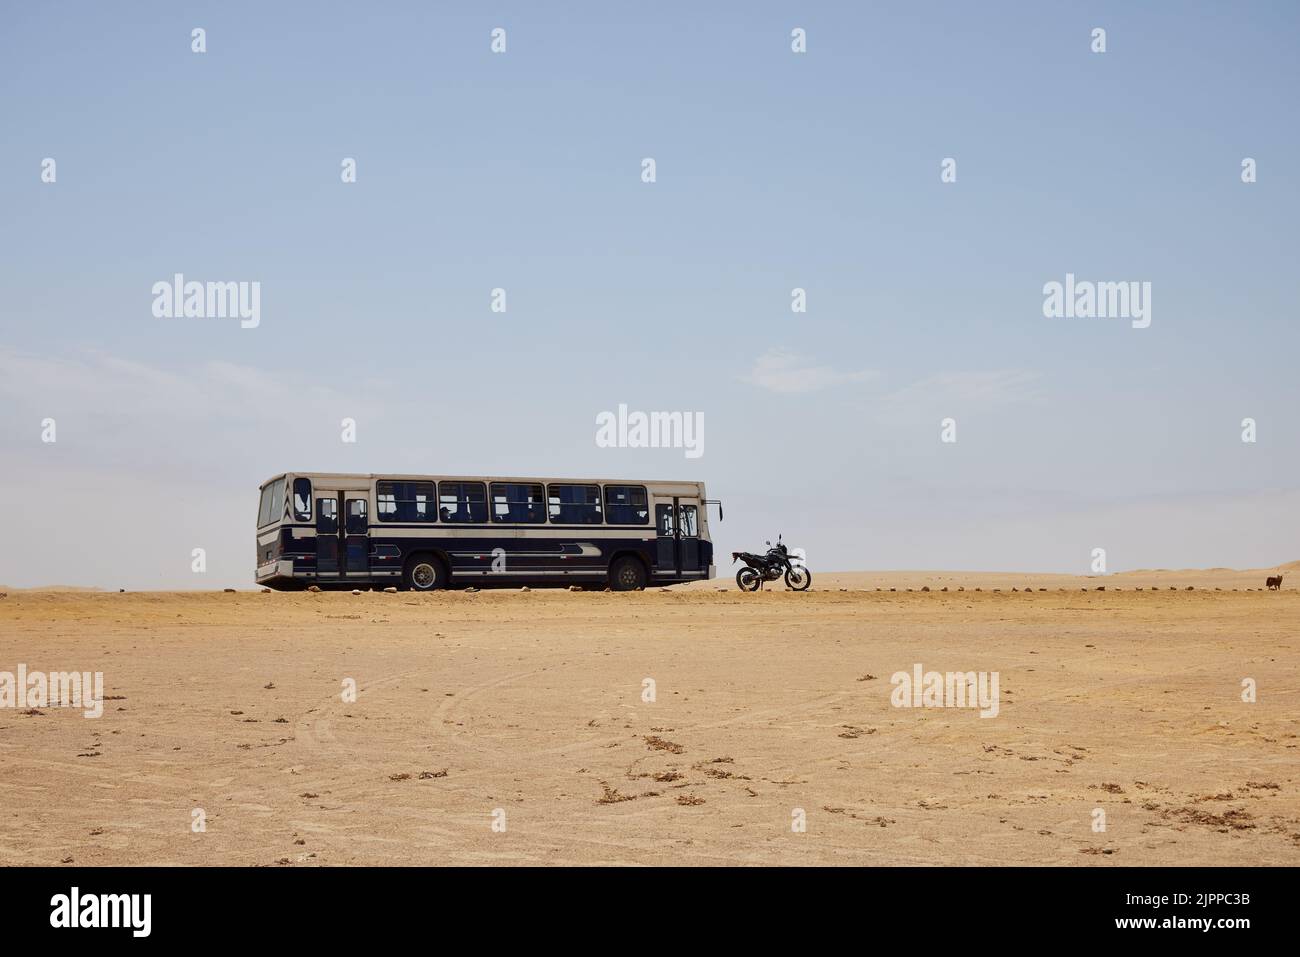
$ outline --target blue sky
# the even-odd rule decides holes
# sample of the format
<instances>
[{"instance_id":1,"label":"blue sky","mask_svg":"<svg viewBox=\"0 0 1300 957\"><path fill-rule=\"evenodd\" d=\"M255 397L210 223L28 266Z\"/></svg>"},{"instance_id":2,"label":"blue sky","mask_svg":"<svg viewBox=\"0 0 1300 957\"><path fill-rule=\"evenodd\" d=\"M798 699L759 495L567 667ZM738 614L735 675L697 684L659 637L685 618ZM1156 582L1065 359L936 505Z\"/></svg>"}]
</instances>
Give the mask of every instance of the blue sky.
<instances>
[{"instance_id":1,"label":"blue sky","mask_svg":"<svg viewBox=\"0 0 1300 957\"><path fill-rule=\"evenodd\" d=\"M1296 423L1299 8L1290 3L496 4L67 3L12 8L0 36L4 134L0 157L0 491L21 507L0 565L0 582L190 587L249 583L257 483L285 468L702 478L728 506L719 548L750 548L779 531L807 550L812 568L975 568L1086 572L1093 546L1107 547L1111 567L1266 566L1300 557L1300 426ZM1044 318L1042 285L1069 272L1086 279L1152 283L1152 324ZM261 281L262 323L154 318L150 287L180 271L189 279ZM624 402L634 409L703 412L706 453L595 447L595 416ZM69 569L66 556L89 540L116 543ZM188 566L191 547L208 548L210 574L197 583ZM358 419L357 444L339 442L341 417ZM939 419L957 419L958 442L939 443ZM807 289L808 313L790 312L791 288ZM489 311L492 288L507 289L508 313ZM507 29L507 53L489 52L492 28ZM1258 161L1258 183L1241 183L1242 157ZM58 443L39 441L44 417L58 420ZM792 28L807 29L807 54L790 52ZM207 30L207 53L190 52L191 28ZM339 181L343 157L357 159L357 183ZM1092 28L1107 29L1107 53L1090 52ZM944 157L957 159L957 183L939 182ZM1258 442L1240 442L1244 417L1258 420ZM57 160L57 183L40 182L42 158ZM657 182L641 182L641 158L656 159Z\"/></svg>"}]
</instances>

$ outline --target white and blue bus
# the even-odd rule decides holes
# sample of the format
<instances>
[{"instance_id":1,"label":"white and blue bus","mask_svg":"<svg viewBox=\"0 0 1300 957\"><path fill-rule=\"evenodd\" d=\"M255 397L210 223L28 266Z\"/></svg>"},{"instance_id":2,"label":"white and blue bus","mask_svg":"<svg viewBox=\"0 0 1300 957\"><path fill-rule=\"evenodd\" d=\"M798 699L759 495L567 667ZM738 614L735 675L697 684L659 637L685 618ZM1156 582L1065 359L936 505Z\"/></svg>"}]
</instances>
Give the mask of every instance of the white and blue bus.
<instances>
[{"instance_id":1,"label":"white and blue bus","mask_svg":"<svg viewBox=\"0 0 1300 957\"><path fill-rule=\"evenodd\" d=\"M703 482L682 482L516 477L285 473L262 484L256 536L256 582L272 588L391 586L422 591L462 585L587 585L621 590L712 578L715 571Z\"/></svg>"}]
</instances>

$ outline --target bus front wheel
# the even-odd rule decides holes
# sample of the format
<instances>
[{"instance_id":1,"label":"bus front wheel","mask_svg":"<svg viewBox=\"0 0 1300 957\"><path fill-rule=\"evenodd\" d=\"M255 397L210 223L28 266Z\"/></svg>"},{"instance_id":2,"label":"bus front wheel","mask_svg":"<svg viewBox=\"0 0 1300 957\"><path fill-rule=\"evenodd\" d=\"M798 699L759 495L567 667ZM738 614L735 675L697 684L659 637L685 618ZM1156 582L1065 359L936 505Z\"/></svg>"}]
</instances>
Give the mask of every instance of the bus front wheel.
<instances>
[{"instance_id":1,"label":"bus front wheel","mask_svg":"<svg viewBox=\"0 0 1300 957\"><path fill-rule=\"evenodd\" d=\"M612 565L610 571L610 583L613 591L626 591L639 590L645 588L647 577L645 566L638 560L630 556L625 556L616 560Z\"/></svg>"}]
</instances>

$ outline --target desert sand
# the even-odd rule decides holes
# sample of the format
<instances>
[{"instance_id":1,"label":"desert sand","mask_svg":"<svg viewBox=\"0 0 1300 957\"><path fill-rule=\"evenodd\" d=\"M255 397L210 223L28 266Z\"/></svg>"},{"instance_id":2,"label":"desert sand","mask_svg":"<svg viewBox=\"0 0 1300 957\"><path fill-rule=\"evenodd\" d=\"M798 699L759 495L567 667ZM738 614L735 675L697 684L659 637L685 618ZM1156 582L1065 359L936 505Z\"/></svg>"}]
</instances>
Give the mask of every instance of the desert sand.
<instances>
[{"instance_id":1,"label":"desert sand","mask_svg":"<svg viewBox=\"0 0 1300 957\"><path fill-rule=\"evenodd\" d=\"M1142 571L1096 578L943 572L817 574L812 591L741 594L726 580L632 594L530 590L433 593L136 593L9 590L0 601L0 670L103 671L106 699L101 719L63 708L0 708L0 864L218 864L295 866L365 864L914 864L1185 865L1300 864L1300 593L1300 569L1279 593L1261 589L1266 571ZM983 719L975 709L893 707L890 677L917 664L939 671L998 671L1000 713ZM1242 701L1243 679L1254 679L1258 700ZM343 700L346 680L356 681L356 700Z\"/></svg>"}]
</instances>

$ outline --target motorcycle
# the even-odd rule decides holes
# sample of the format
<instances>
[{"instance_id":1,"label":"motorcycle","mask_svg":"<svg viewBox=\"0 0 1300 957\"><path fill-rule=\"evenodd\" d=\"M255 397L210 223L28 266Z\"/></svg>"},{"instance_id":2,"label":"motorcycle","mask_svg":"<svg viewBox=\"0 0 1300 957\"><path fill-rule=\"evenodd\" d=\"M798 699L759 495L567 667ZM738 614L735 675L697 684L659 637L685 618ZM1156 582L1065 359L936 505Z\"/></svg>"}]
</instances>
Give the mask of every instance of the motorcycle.
<instances>
[{"instance_id":1,"label":"motorcycle","mask_svg":"<svg viewBox=\"0 0 1300 957\"><path fill-rule=\"evenodd\" d=\"M764 555L747 552L733 552L733 562L742 561L746 564L736 573L736 583L741 591L756 592L764 582L774 581L783 577L788 588L795 591L802 591L809 588L812 578L810 570L797 558L792 558L780 535L775 546L769 541L765 543L770 547Z\"/></svg>"}]
</instances>

